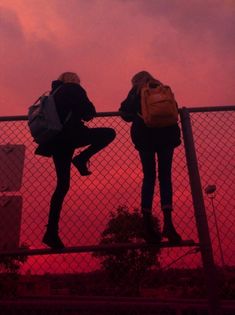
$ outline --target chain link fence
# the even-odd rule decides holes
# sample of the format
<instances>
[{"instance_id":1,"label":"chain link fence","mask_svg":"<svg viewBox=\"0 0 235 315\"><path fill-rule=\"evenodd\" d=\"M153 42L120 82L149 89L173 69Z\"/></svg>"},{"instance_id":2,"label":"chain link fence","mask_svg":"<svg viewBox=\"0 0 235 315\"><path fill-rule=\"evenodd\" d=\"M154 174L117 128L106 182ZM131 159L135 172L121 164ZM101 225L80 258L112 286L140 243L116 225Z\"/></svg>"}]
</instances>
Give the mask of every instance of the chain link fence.
<instances>
[{"instance_id":1,"label":"chain link fence","mask_svg":"<svg viewBox=\"0 0 235 315\"><path fill-rule=\"evenodd\" d=\"M53 285L58 294L67 294L67 290L92 295L109 294L110 288L103 289L97 274L101 268L100 262L90 251L79 253L74 252L59 254L50 252L36 255L29 255L34 250L45 248L41 241L47 221L50 199L56 183L52 159L34 155L35 146L29 133L26 118L3 117L0 121L0 132L1 186L0 199L1 212L0 253L13 250L16 243L29 249L26 261L21 262L20 273L20 283L15 290L16 295L25 291L25 296L34 290L50 295L47 291L50 275L84 275L90 275L89 282L94 284L93 290L83 283L87 281L77 281L80 285L71 284L69 289L63 284L70 281L64 278L55 280ZM136 208L140 213L140 193L142 178L142 172L138 154L130 140L130 125L123 121L116 113L102 113L87 125L91 127L113 127L118 135L111 144L91 159L91 168L92 174L88 177L81 177L72 165L71 170L71 180L70 189L65 199L61 215L60 236L67 247L94 245L99 244L102 232L110 219L110 213L115 211L120 207L128 208L132 214ZM234 212L234 133L234 106L228 109L224 108L189 109L201 180L215 263L229 274L229 277L234 276L235 257L234 252L235 247L234 240L235 231ZM199 243L183 140L182 145L175 150L173 166L174 209L173 216L177 230L184 240L192 240L197 244ZM197 270L195 277L203 278L203 274L201 256L197 246L193 247L181 246L183 247L163 247L157 259L156 272L164 272L165 278L170 277L170 272L181 269L177 290L173 289L172 282L165 280L164 290L161 286L161 296L172 296L187 296L186 283L190 287L190 275L192 270ZM160 210L159 188L156 184L153 212L159 219L162 227L162 214ZM151 284L152 291L148 288L142 288L141 295L154 296L158 294ZM206 188L212 185L216 187L215 192L208 194ZM16 219L12 219L11 208L17 209ZM1 269L2 276L6 270ZM226 290L231 291L230 287Z\"/></svg>"},{"instance_id":2,"label":"chain link fence","mask_svg":"<svg viewBox=\"0 0 235 315\"><path fill-rule=\"evenodd\" d=\"M205 195L204 200L206 207L207 215L214 254L216 264L222 267L235 265L235 228L234 230L235 218L234 214L235 206L235 200L234 196L235 186L234 182L235 176L235 165L234 161L235 151L235 144L234 140L235 128L235 122L234 111L196 111L191 113L191 119L195 143L197 154L201 180ZM214 185L216 189L214 193L208 194L206 192L207 185Z\"/></svg>"}]
</instances>

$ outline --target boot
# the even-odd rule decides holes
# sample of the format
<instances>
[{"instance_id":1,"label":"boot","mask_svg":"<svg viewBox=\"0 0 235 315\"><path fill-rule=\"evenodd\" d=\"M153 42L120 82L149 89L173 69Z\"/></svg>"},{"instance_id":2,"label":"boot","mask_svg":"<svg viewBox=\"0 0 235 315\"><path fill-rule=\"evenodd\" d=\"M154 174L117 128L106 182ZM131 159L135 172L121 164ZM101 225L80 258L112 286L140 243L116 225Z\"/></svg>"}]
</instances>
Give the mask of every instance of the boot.
<instances>
[{"instance_id":1,"label":"boot","mask_svg":"<svg viewBox=\"0 0 235 315\"><path fill-rule=\"evenodd\" d=\"M65 248L65 247L58 234L58 228L50 227L48 224L47 229L43 237L42 242L48 246L49 247L53 249L61 249Z\"/></svg>"},{"instance_id":2,"label":"boot","mask_svg":"<svg viewBox=\"0 0 235 315\"><path fill-rule=\"evenodd\" d=\"M160 244L161 240L161 236L160 233L157 233L155 228L154 219L152 215L152 213L150 209L142 209L143 219L145 232L144 235L145 241L150 244Z\"/></svg>"},{"instance_id":3,"label":"boot","mask_svg":"<svg viewBox=\"0 0 235 315\"><path fill-rule=\"evenodd\" d=\"M84 159L79 155L77 156L75 156L72 160L73 165L76 167L79 172L81 176L88 176L92 173L88 168L88 166L89 160Z\"/></svg>"},{"instance_id":4,"label":"boot","mask_svg":"<svg viewBox=\"0 0 235 315\"><path fill-rule=\"evenodd\" d=\"M179 244L182 240L181 236L177 233L172 221L172 210L171 208L167 209L169 208L165 209L163 209L164 220L164 224L162 233L162 237L167 238L169 242L175 244Z\"/></svg>"}]
</instances>

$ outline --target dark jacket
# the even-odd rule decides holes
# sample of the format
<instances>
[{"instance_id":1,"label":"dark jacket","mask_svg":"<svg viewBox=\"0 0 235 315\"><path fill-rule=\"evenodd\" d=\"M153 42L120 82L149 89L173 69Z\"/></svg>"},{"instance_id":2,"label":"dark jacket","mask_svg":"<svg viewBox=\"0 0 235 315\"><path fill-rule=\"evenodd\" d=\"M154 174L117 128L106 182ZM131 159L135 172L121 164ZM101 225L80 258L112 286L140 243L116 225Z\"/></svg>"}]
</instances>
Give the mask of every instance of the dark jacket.
<instances>
[{"instance_id":1,"label":"dark jacket","mask_svg":"<svg viewBox=\"0 0 235 315\"><path fill-rule=\"evenodd\" d=\"M79 84L71 83L65 83L65 84L58 80L52 82L52 90L51 92L55 91L59 87L60 87L55 93L54 97L57 109L61 122L65 123L64 128L62 133L69 137L77 137L77 133L85 131L87 127L84 125L84 121L88 121L92 119L96 115L96 111L94 106L88 98L85 90ZM65 121L69 114L71 115L68 121L66 123Z\"/></svg>"},{"instance_id":2,"label":"dark jacket","mask_svg":"<svg viewBox=\"0 0 235 315\"><path fill-rule=\"evenodd\" d=\"M146 126L142 118L137 114L140 113L141 115L141 98L139 93L136 87L133 87L128 94L127 98L122 102L119 110L122 118L128 122L132 122L131 131L131 138L134 144L136 149L140 151L156 151L162 148L169 147L173 148L179 146L181 142L180 135L180 129L178 124L173 125L168 127L156 128L151 128Z\"/></svg>"},{"instance_id":3,"label":"dark jacket","mask_svg":"<svg viewBox=\"0 0 235 315\"><path fill-rule=\"evenodd\" d=\"M96 111L94 106L87 96L86 91L79 84L71 83L64 83L58 80L52 81L52 88L51 93L55 91L54 97L59 117L61 121L64 125L63 131L51 142L43 145L39 145L35 152L36 154L46 156L51 156L55 150L59 149L63 149L67 147L75 146L75 144L79 143L79 139L83 139L89 129L84 123L84 121L89 121L96 115Z\"/></svg>"}]
</instances>

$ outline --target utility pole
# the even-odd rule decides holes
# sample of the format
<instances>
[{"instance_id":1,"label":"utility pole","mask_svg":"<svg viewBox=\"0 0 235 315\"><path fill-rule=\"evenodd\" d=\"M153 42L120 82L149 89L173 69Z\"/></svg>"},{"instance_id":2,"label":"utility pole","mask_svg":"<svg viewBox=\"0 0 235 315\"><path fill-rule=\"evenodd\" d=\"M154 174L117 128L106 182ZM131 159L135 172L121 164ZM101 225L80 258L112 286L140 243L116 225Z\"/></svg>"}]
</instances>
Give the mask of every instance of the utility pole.
<instances>
[{"instance_id":1,"label":"utility pole","mask_svg":"<svg viewBox=\"0 0 235 315\"><path fill-rule=\"evenodd\" d=\"M218 240L219 248L221 259L221 261L223 269L224 269L225 265L223 253L221 241L219 229L218 224L217 216L215 211L214 202L216 189L216 185L208 185L204 190L208 197L211 201L213 214L215 222L216 231Z\"/></svg>"}]
</instances>

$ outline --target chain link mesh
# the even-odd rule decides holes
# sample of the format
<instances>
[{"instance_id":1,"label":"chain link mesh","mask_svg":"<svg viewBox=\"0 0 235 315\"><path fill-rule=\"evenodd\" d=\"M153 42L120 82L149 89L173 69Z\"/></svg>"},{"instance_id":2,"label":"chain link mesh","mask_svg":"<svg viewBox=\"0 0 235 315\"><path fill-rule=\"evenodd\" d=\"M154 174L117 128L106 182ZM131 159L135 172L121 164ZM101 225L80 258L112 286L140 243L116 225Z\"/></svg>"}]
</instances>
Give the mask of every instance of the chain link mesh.
<instances>
[{"instance_id":1,"label":"chain link mesh","mask_svg":"<svg viewBox=\"0 0 235 315\"><path fill-rule=\"evenodd\" d=\"M130 140L130 125L122 120L118 116L96 117L88 126L93 127L111 127L116 130L117 136L111 144L91 159L91 167L92 174L88 177L81 177L72 165L71 170L71 178L70 189L65 199L61 215L60 226L60 235L66 246L95 245L99 243L100 236L109 219L109 213L116 210L120 205L125 205L132 212L135 208L140 209L140 193L142 178L142 172L138 154ZM234 245L234 161L234 145L233 141L234 129L234 111L202 112L191 113L193 131L203 189L208 185L216 185L216 192L212 195L205 194L204 198L212 241L215 260L218 266L235 266ZM25 145L25 155L22 185L18 191L1 191L0 197L22 196L23 200L20 235L20 245L25 244L31 249L45 248L41 242L47 221L50 199L56 183L55 174L52 159L33 155L36 147L28 131L27 121L12 121L0 121L1 128L0 139L1 145ZM187 168L183 144L175 150L173 166L174 211L173 218L178 231L184 240L193 240L197 243L198 239ZM28 256L27 260L22 266L20 271L23 275L72 274L94 272L100 268L98 259L94 258L91 253L71 253L73 254ZM200 268L202 265L200 253L185 247L163 248L159 257L160 267L163 271L172 268ZM160 210L159 188L156 184L154 202L154 214L159 218L162 226L162 214ZM6 175L9 182L15 180L13 175ZM3 167L3 172L11 174L11 170ZM219 231L215 227L215 214L217 224ZM77 149L76 154L81 150Z\"/></svg>"},{"instance_id":2,"label":"chain link mesh","mask_svg":"<svg viewBox=\"0 0 235 315\"><path fill-rule=\"evenodd\" d=\"M98 117L89 123L89 127L110 126L116 130L117 135L114 141L106 148L91 158L91 166L92 174L88 177L81 177L72 165L71 172L71 178L70 189L65 199L61 215L60 228L60 234L66 246L74 246L92 244L98 244L101 234L109 219L109 213L116 210L121 205L125 205L132 211L140 206L140 193L142 178L142 172L138 154L131 143L129 133L130 125L124 122L118 117ZM23 195L23 204L21 230L21 243L27 244L31 249L43 247L41 241L47 221L50 199L56 183L56 179L52 159L33 155L36 147L32 141L26 121L15 121L11 122L1 122L2 135L1 144L25 144L26 150L23 180L21 189L17 194ZM184 239L192 239L197 242L197 236L189 184L184 153L183 145L176 149L173 167L174 197L174 217L175 223ZM90 254L47 256L45 257L31 257L23 267L25 271L41 273L50 272L83 272L97 269L97 262ZM160 258L162 267L172 262L172 258L184 254L188 249L171 248L163 250ZM162 215L160 211L159 192L158 184L156 186L154 204L154 214L162 220ZM196 266L200 264L200 258L195 261L195 257L186 256L180 264L192 265Z\"/></svg>"},{"instance_id":3,"label":"chain link mesh","mask_svg":"<svg viewBox=\"0 0 235 315\"><path fill-rule=\"evenodd\" d=\"M194 137L197 154L199 168L202 186L205 194L204 200L206 208L209 227L214 253L216 265L223 266L235 266L235 230L234 226L235 222L234 218L235 202L234 194L235 188L234 182L235 174L235 166L234 162L235 150L234 136L235 132L235 123L234 111L223 111L216 112L199 112L191 114L191 118ZM210 194L206 194L205 189L210 185L215 186L215 192Z\"/></svg>"}]
</instances>

